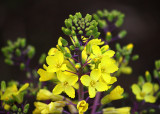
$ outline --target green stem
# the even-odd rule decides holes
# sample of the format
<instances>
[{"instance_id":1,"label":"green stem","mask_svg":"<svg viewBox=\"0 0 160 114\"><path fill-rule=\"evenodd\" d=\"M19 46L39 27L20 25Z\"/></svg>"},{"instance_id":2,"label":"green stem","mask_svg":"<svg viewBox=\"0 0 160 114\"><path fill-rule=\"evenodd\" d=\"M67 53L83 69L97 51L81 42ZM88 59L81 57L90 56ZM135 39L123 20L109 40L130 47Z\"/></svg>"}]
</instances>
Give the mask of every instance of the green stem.
<instances>
[{"instance_id":1,"label":"green stem","mask_svg":"<svg viewBox=\"0 0 160 114\"><path fill-rule=\"evenodd\" d=\"M84 99L83 86L83 85L80 80L81 77L83 73L83 70L82 65L83 67L82 62L82 57L81 52L82 51L78 50L78 61L80 62L81 66L81 68L79 68L79 74L78 72L79 82L79 88L78 97L79 101Z\"/></svg>"}]
</instances>

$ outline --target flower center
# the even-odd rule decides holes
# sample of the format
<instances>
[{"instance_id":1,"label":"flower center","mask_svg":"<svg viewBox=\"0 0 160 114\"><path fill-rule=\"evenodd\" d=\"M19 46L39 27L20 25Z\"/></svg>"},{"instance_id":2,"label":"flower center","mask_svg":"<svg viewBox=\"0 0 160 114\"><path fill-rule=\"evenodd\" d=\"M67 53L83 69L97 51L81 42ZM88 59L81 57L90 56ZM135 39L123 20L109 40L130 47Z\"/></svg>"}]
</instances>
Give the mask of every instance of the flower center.
<instances>
[{"instance_id":1,"label":"flower center","mask_svg":"<svg viewBox=\"0 0 160 114\"><path fill-rule=\"evenodd\" d=\"M62 66L59 64L57 64L57 68L60 68Z\"/></svg>"},{"instance_id":2,"label":"flower center","mask_svg":"<svg viewBox=\"0 0 160 114\"><path fill-rule=\"evenodd\" d=\"M101 72L105 72L105 69L103 68L102 67Z\"/></svg>"},{"instance_id":3,"label":"flower center","mask_svg":"<svg viewBox=\"0 0 160 114\"><path fill-rule=\"evenodd\" d=\"M67 81L65 81L64 84L64 86L68 86L69 85Z\"/></svg>"},{"instance_id":4,"label":"flower center","mask_svg":"<svg viewBox=\"0 0 160 114\"><path fill-rule=\"evenodd\" d=\"M143 97L145 96L145 93L144 92L140 92L140 96Z\"/></svg>"},{"instance_id":5,"label":"flower center","mask_svg":"<svg viewBox=\"0 0 160 114\"><path fill-rule=\"evenodd\" d=\"M94 87L96 83L96 82L92 80L90 83L91 86Z\"/></svg>"}]
</instances>

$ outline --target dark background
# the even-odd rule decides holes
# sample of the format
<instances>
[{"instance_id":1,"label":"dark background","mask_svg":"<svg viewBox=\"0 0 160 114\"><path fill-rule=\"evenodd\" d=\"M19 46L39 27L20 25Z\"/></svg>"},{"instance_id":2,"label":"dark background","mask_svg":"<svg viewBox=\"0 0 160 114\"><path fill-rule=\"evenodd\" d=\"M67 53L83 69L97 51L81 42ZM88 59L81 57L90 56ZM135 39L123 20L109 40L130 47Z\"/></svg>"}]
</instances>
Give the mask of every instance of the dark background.
<instances>
[{"instance_id":1,"label":"dark background","mask_svg":"<svg viewBox=\"0 0 160 114\"><path fill-rule=\"evenodd\" d=\"M36 64L36 60L39 58L40 54L44 52L47 53L50 48L55 46L60 35L67 38L69 38L62 33L61 28L64 24L64 20L68 17L69 14L73 14L76 12L81 12L84 16L87 13L91 14L95 12L99 9L102 10L105 8L109 10L116 9L126 14L124 25L120 28L128 30L128 34L125 39L119 41L123 44L134 43L134 49L133 53L141 55L138 61L130 63L133 67L134 73L130 76L125 76L120 77L119 82L124 87L128 88L128 84L129 85L137 81L137 76L141 74L143 75L146 70L152 71L154 67L154 60L160 59L160 50L159 41L160 43L159 32L160 21L159 5L158 1L136 0L0 0L0 48L6 45L7 39L14 40L18 37L26 37L28 44L34 45L36 48L36 57L32 60L33 64ZM0 51L0 81L3 80L7 81L11 79L20 80L24 79L24 73L18 70L19 68L8 66L3 62L4 58Z\"/></svg>"}]
</instances>

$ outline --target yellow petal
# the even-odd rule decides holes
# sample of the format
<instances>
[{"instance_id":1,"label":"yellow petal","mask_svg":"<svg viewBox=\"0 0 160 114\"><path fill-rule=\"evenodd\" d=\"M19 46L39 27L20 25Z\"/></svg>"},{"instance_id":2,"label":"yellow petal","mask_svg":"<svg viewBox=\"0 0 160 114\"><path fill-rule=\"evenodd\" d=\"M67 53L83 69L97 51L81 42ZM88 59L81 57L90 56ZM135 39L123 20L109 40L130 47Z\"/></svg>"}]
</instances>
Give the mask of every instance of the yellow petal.
<instances>
[{"instance_id":1,"label":"yellow petal","mask_svg":"<svg viewBox=\"0 0 160 114\"><path fill-rule=\"evenodd\" d=\"M108 86L104 83L102 82L98 82L97 81L96 86L97 91L104 91L108 90Z\"/></svg>"},{"instance_id":2,"label":"yellow petal","mask_svg":"<svg viewBox=\"0 0 160 114\"><path fill-rule=\"evenodd\" d=\"M93 54L97 55L95 56L101 55L101 50L99 46L95 45L93 45L92 48Z\"/></svg>"},{"instance_id":3,"label":"yellow petal","mask_svg":"<svg viewBox=\"0 0 160 114\"><path fill-rule=\"evenodd\" d=\"M102 76L105 82L110 83L111 79L111 77L109 73L102 73Z\"/></svg>"},{"instance_id":4,"label":"yellow petal","mask_svg":"<svg viewBox=\"0 0 160 114\"><path fill-rule=\"evenodd\" d=\"M89 87L89 96L90 98L94 98L96 94L95 88L94 88L90 86Z\"/></svg>"},{"instance_id":5,"label":"yellow petal","mask_svg":"<svg viewBox=\"0 0 160 114\"><path fill-rule=\"evenodd\" d=\"M56 52L58 52L58 49L56 48L51 48L48 53L49 56L54 55L55 55Z\"/></svg>"},{"instance_id":6,"label":"yellow petal","mask_svg":"<svg viewBox=\"0 0 160 114\"><path fill-rule=\"evenodd\" d=\"M64 92L64 86L60 83L61 84L57 84L54 88L53 91L52 91L54 95L61 94L62 92L63 90Z\"/></svg>"},{"instance_id":7,"label":"yellow petal","mask_svg":"<svg viewBox=\"0 0 160 114\"><path fill-rule=\"evenodd\" d=\"M113 57L115 53L113 50L109 50L105 52L104 55L107 55L109 57Z\"/></svg>"},{"instance_id":8,"label":"yellow petal","mask_svg":"<svg viewBox=\"0 0 160 114\"><path fill-rule=\"evenodd\" d=\"M75 98L75 91L73 87L71 86L67 86L66 88L65 86L65 91L68 96L72 98Z\"/></svg>"},{"instance_id":9,"label":"yellow petal","mask_svg":"<svg viewBox=\"0 0 160 114\"><path fill-rule=\"evenodd\" d=\"M132 90L132 91L135 95L140 94L141 91L138 85L136 84L134 84L131 86Z\"/></svg>"},{"instance_id":10,"label":"yellow petal","mask_svg":"<svg viewBox=\"0 0 160 114\"><path fill-rule=\"evenodd\" d=\"M69 76L67 82L68 80L69 85L73 85L72 86L78 81L78 76Z\"/></svg>"},{"instance_id":11,"label":"yellow petal","mask_svg":"<svg viewBox=\"0 0 160 114\"><path fill-rule=\"evenodd\" d=\"M100 77L101 73L99 69L93 69L90 74L90 76L93 80L97 81Z\"/></svg>"},{"instance_id":12,"label":"yellow petal","mask_svg":"<svg viewBox=\"0 0 160 114\"><path fill-rule=\"evenodd\" d=\"M24 91L24 90L28 88L29 84L30 83L25 83L19 90L18 92Z\"/></svg>"},{"instance_id":13,"label":"yellow petal","mask_svg":"<svg viewBox=\"0 0 160 114\"><path fill-rule=\"evenodd\" d=\"M86 86L89 86L91 81L91 78L87 75L83 75L80 80L81 80L81 83Z\"/></svg>"},{"instance_id":14,"label":"yellow petal","mask_svg":"<svg viewBox=\"0 0 160 114\"><path fill-rule=\"evenodd\" d=\"M146 101L144 102L155 103L156 101L156 97L155 97L151 95L147 95L149 96L145 96L144 100Z\"/></svg>"},{"instance_id":15,"label":"yellow petal","mask_svg":"<svg viewBox=\"0 0 160 114\"><path fill-rule=\"evenodd\" d=\"M46 59L46 63L49 65L53 65L54 67L57 63L58 59L54 56L47 56Z\"/></svg>"},{"instance_id":16,"label":"yellow petal","mask_svg":"<svg viewBox=\"0 0 160 114\"><path fill-rule=\"evenodd\" d=\"M40 68L37 73L40 75L39 81L41 81L39 82L51 80L55 77L55 73L48 72Z\"/></svg>"},{"instance_id":17,"label":"yellow petal","mask_svg":"<svg viewBox=\"0 0 160 114\"><path fill-rule=\"evenodd\" d=\"M117 81L117 78L115 77L111 77L111 79L109 83L110 84L112 84Z\"/></svg>"},{"instance_id":18,"label":"yellow petal","mask_svg":"<svg viewBox=\"0 0 160 114\"><path fill-rule=\"evenodd\" d=\"M37 98L35 99L40 100L47 100L51 99L51 98L53 94L48 90L44 89L40 89L38 93L37 94Z\"/></svg>"},{"instance_id":19,"label":"yellow petal","mask_svg":"<svg viewBox=\"0 0 160 114\"><path fill-rule=\"evenodd\" d=\"M149 82L145 83L142 87L142 92L146 93L146 94L151 92L153 88L153 85Z\"/></svg>"}]
</instances>

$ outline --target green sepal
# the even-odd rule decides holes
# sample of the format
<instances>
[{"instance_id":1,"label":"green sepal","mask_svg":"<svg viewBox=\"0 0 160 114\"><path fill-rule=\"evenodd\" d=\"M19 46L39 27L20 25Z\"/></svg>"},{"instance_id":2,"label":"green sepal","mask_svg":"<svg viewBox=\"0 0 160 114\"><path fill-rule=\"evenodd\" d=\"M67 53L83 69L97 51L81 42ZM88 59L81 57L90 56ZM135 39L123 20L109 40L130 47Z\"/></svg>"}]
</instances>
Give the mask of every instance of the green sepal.
<instances>
[{"instance_id":1,"label":"green sepal","mask_svg":"<svg viewBox=\"0 0 160 114\"><path fill-rule=\"evenodd\" d=\"M121 30L123 31L120 31L118 35L120 39L121 38L122 39L123 38L127 35L127 31L125 30Z\"/></svg>"},{"instance_id":2,"label":"green sepal","mask_svg":"<svg viewBox=\"0 0 160 114\"><path fill-rule=\"evenodd\" d=\"M26 48L28 49L28 53L27 54L30 59L33 58L34 54L35 56L35 48L32 46L30 45Z\"/></svg>"},{"instance_id":3,"label":"green sepal","mask_svg":"<svg viewBox=\"0 0 160 114\"><path fill-rule=\"evenodd\" d=\"M133 56L132 57L133 62L134 61L139 59L139 55L135 55Z\"/></svg>"},{"instance_id":4,"label":"green sepal","mask_svg":"<svg viewBox=\"0 0 160 114\"><path fill-rule=\"evenodd\" d=\"M14 104L11 108L12 111L16 112L18 109L19 108L15 105Z\"/></svg>"},{"instance_id":5,"label":"green sepal","mask_svg":"<svg viewBox=\"0 0 160 114\"><path fill-rule=\"evenodd\" d=\"M43 64L44 63L46 58L46 54L44 53L40 56L39 60L39 64Z\"/></svg>"},{"instance_id":6,"label":"green sepal","mask_svg":"<svg viewBox=\"0 0 160 114\"><path fill-rule=\"evenodd\" d=\"M152 79L151 75L149 71L146 71L145 73L145 77L147 81L147 82L151 82L152 80Z\"/></svg>"},{"instance_id":7,"label":"green sepal","mask_svg":"<svg viewBox=\"0 0 160 114\"><path fill-rule=\"evenodd\" d=\"M24 70L26 66L24 63L21 63L20 66L20 70Z\"/></svg>"},{"instance_id":8,"label":"green sepal","mask_svg":"<svg viewBox=\"0 0 160 114\"><path fill-rule=\"evenodd\" d=\"M64 56L68 58L71 58L73 56L69 53L65 53Z\"/></svg>"},{"instance_id":9,"label":"green sepal","mask_svg":"<svg viewBox=\"0 0 160 114\"><path fill-rule=\"evenodd\" d=\"M19 56L17 57L21 56L21 52L20 49L17 48L15 51L16 56Z\"/></svg>"},{"instance_id":10,"label":"green sepal","mask_svg":"<svg viewBox=\"0 0 160 114\"><path fill-rule=\"evenodd\" d=\"M13 65L15 63L10 59L5 59L4 62L9 65Z\"/></svg>"},{"instance_id":11,"label":"green sepal","mask_svg":"<svg viewBox=\"0 0 160 114\"><path fill-rule=\"evenodd\" d=\"M26 104L24 107L23 113L28 113L29 108L29 104Z\"/></svg>"},{"instance_id":12,"label":"green sepal","mask_svg":"<svg viewBox=\"0 0 160 114\"><path fill-rule=\"evenodd\" d=\"M1 90L3 93L6 89L6 82L5 81L1 81Z\"/></svg>"}]
</instances>

